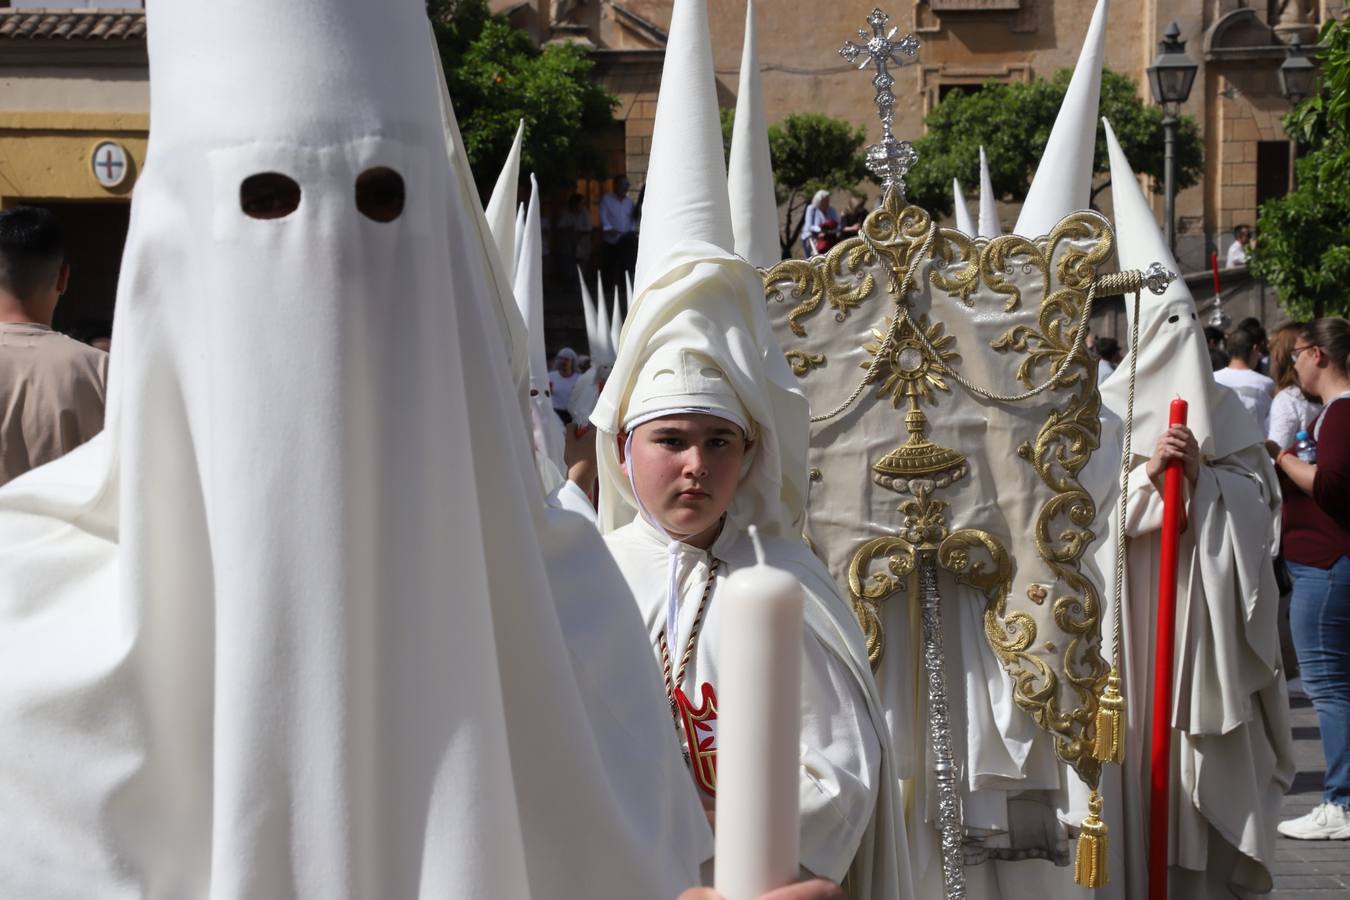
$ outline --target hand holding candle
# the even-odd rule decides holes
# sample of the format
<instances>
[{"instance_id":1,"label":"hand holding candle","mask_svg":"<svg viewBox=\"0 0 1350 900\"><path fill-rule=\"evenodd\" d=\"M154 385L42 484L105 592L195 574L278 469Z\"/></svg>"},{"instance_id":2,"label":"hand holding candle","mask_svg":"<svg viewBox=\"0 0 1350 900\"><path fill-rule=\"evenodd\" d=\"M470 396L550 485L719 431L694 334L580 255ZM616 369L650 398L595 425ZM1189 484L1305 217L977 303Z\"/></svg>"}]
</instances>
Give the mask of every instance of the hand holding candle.
<instances>
[{"instance_id":1,"label":"hand holding candle","mask_svg":"<svg viewBox=\"0 0 1350 900\"><path fill-rule=\"evenodd\" d=\"M718 743L716 815L716 892L728 900L754 900L766 892L793 883L799 872L799 814L800 718L803 593L799 582L783 570L766 565L757 532L752 526L749 533L757 551L758 565L734 572L716 596L720 609Z\"/></svg>"}]
</instances>

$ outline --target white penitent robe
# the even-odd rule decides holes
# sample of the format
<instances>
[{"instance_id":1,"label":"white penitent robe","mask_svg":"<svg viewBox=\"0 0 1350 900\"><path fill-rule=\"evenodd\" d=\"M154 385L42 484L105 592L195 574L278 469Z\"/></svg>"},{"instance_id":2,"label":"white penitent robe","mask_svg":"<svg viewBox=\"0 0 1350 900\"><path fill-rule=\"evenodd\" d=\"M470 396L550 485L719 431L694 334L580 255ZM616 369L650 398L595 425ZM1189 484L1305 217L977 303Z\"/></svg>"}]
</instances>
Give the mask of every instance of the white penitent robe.
<instances>
[{"instance_id":1,"label":"white penitent robe","mask_svg":"<svg viewBox=\"0 0 1350 900\"><path fill-rule=\"evenodd\" d=\"M1280 495L1273 466L1260 443L1202 463L1197 482L1187 495L1187 528L1181 537L1178 563L1172 753L1172 807L1169 831L1171 896L1200 900L1270 891L1280 802L1294 775L1287 697L1278 641L1278 593L1271 561L1277 535ZM1123 803L1125 813L1124 865L1113 874L1108 896L1146 897L1149 763L1162 498L1145 474L1145 458L1138 456L1129 481L1126 530L1127 550L1124 678L1128 726L1123 798L1106 796L1108 806ZM1110 541L1099 554L1099 564L1109 572ZM1235 400L1218 408L1218 415L1242 411Z\"/></svg>"},{"instance_id":2,"label":"white penitent robe","mask_svg":"<svg viewBox=\"0 0 1350 900\"><path fill-rule=\"evenodd\" d=\"M801 863L809 872L839 882L847 876L851 895L858 898L909 896L907 861L894 850L905 837L888 753L882 743L887 729L870 678L860 631L822 566L803 544L780 538L763 539L768 562L799 577L806 593L803 675L800 802L801 816ZM684 679L678 685L695 708L716 707L718 630L721 616L717 589L733 572L757 562L748 536L729 521L709 552L680 544L676 641L671 653L673 682L694 629L712 555L721 562ZM659 662L659 638L666 627L667 539L641 518L605 537L637 601ZM699 748L691 764L696 784L716 747L716 721L712 718L697 729ZM682 723L669 740L680 741L687 728ZM712 809L713 797L699 787L704 804Z\"/></svg>"},{"instance_id":3,"label":"white penitent robe","mask_svg":"<svg viewBox=\"0 0 1350 900\"><path fill-rule=\"evenodd\" d=\"M595 749L614 797L619 798L630 840L629 850L662 872L665 884L690 886L698 882L697 865L713 855L713 837L670 730L660 675L643 641L641 620L634 613L632 596L624 577L590 518L564 509L549 508L539 531L541 552L581 697L596 743Z\"/></svg>"},{"instance_id":4,"label":"white penitent robe","mask_svg":"<svg viewBox=\"0 0 1350 900\"><path fill-rule=\"evenodd\" d=\"M624 770L609 734L665 730L655 714L641 726L621 704L660 701L655 675L626 680L637 689L605 709L589 705L605 667L631 668L621 656L581 660L539 548L544 512L487 297L490 271L466 172L446 171L424 5L417 1L151 2L154 135L135 198L119 293L106 431L79 449L0 488L0 897L28 900L489 898L674 897L696 875L699 836L661 813L681 806L668 765L633 798L637 758ZM241 207L242 185L265 172L292 179L304 198L287 213L288 189L270 196L264 219ZM635 615L615 632L643 640ZM354 189L370 171L374 197ZM407 187L395 193L385 168Z\"/></svg>"}]
</instances>

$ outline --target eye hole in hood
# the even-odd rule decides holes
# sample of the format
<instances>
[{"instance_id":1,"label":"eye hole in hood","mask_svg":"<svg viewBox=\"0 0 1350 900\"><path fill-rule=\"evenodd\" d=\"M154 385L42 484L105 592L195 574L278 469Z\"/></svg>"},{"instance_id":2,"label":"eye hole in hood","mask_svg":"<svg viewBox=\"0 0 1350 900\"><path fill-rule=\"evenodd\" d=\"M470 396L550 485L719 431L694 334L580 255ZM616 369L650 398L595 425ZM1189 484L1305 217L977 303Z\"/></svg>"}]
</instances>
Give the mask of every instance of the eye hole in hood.
<instances>
[{"instance_id":1,"label":"eye hole in hood","mask_svg":"<svg viewBox=\"0 0 1350 900\"><path fill-rule=\"evenodd\" d=\"M387 223L396 220L402 213L406 199L405 181L399 173L387 167L376 167L365 171L358 176L355 185L356 208L368 218L376 222Z\"/></svg>"},{"instance_id":2,"label":"eye hole in hood","mask_svg":"<svg viewBox=\"0 0 1350 900\"><path fill-rule=\"evenodd\" d=\"M244 179L240 186L240 206L245 215L255 219L266 220L285 218L297 209L301 202L302 192L299 184L289 176L276 172L265 172L252 175Z\"/></svg>"}]
</instances>

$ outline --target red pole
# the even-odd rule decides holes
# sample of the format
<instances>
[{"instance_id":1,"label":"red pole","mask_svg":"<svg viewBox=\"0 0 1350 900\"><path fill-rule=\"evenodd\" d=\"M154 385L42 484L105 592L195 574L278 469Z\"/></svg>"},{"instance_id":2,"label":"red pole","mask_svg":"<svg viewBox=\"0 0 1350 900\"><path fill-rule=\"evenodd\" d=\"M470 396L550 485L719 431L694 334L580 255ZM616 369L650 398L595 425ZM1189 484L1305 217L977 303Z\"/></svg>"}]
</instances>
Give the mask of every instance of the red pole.
<instances>
[{"instance_id":1,"label":"red pole","mask_svg":"<svg viewBox=\"0 0 1350 900\"><path fill-rule=\"evenodd\" d=\"M1164 473L1163 510L1155 652L1155 667L1150 768L1150 799L1148 900L1167 900L1167 876L1169 849L1170 783L1172 696L1174 668L1176 586L1179 540L1182 527L1184 470L1181 460L1169 460ZM1186 425L1188 404L1178 397L1170 403L1169 425Z\"/></svg>"},{"instance_id":2,"label":"red pole","mask_svg":"<svg viewBox=\"0 0 1350 900\"><path fill-rule=\"evenodd\" d=\"M1220 285L1218 255L1216 251L1212 251L1211 259L1214 287L1214 293L1217 301L1220 296Z\"/></svg>"}]
</instances>

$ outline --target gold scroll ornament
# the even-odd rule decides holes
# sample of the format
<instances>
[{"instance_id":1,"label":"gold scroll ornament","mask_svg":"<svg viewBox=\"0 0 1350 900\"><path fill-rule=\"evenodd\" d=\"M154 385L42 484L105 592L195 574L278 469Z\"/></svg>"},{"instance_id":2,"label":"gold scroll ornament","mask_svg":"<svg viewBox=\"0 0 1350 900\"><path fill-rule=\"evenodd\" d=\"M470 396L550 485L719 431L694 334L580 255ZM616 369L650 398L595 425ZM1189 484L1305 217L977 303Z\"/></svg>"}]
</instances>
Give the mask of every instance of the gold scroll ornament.
<instances>
[{"instance_id":1,"label":"gold scroll ornament","mask_svg":"<svg viewBox=\"0 0 1350 900\"><path fill-rule=\"evenodd\" d=\"M886 647L880 607L905 587L919 552L936 551L937 563L985 597L985 639L1013 681L1015 703L1054 738L1056 753L1090 785L1097 784L1101 763L1090 753L1093 723L1108 668L1100 653L1101 606L1097 588L1083 572L1083 558L1094 538L1095 503L1077 478L1098 445L1100 401L1088 356L1074 340L1085 325L1089 289L1098 269L1113 253L1113 237L1105 218L1087 211L1061 219L1049 235L1034 242L1014 235L979 241L952 229L935 228L928 213L890 193L867 218L859 236L841 242L821 257L780 262L764 275L768 300L794 304L785 317L792 336L807 339L806 323L825 307L843 324L870 299L883 276L891 305L862 347L867 355L861 403L889 400L897 408L903 401L908 440L872 462L869 478L904 497L895 531L864 539L854 550L845 574L850 599L865 634L870 662L878 666ZM932 441L923 404L936 406L955 380L970 393L999 402L1021 401L1046 380L1052 381L1039 403L1051 406L1035 436L1016 450L1048 492L1034 519L1035 550L1055 581L1013 592L1015 561L1000 538L984 529L952 527L950 502L937 496L968 473L964 455ZM1012 324L989 343L989 351L1020 358L1014 378L1029 390L1016 397L1001 397L962 377L957 337L926 315L912 316L909 296L899 296L907 274L925 273L932 288L973 311L979 296L995 295L999 313L1027 312L1028 298L1040 297L1034 325ZM824 352L788 339L784 348L794 371L809 386L814 371L829 364ZM1039 639L1035 611L1048 603L1061 640Z\"/></svg>"}]
</instances>

